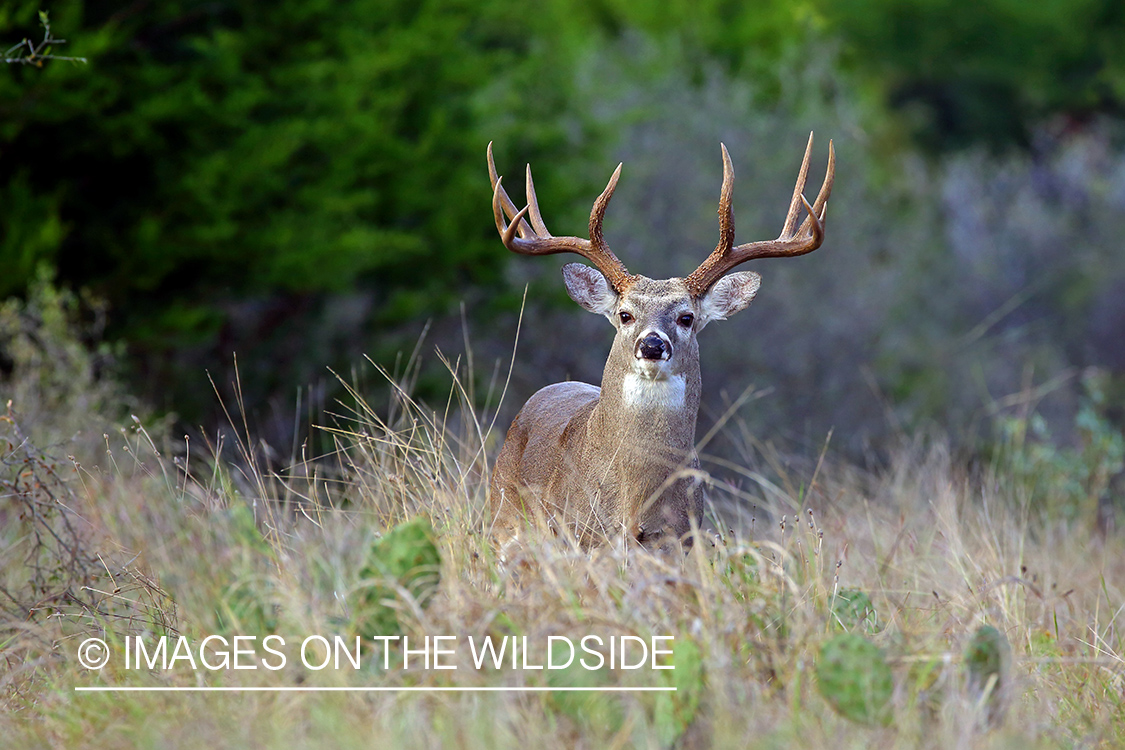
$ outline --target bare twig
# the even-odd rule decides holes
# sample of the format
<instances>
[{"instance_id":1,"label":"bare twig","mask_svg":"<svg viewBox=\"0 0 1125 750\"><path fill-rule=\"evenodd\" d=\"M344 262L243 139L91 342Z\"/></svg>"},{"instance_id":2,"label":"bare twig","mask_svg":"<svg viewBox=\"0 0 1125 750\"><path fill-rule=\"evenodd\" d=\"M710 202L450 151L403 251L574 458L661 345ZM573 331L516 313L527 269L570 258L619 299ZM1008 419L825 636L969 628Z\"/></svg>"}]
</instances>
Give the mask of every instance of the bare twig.
<instances>
[{"instance_id":1,"label":"bare twig","mask_svg":"<svg viewBox=\"0 0 1125 750\"><path fill-rule=\"evenodd\" d=\"M86 64L88 59L82 57L62 56L52 54L52 45L65 44L66 40L52 37L47 11L39 11L39 19L44 29L43 39L37 44L26 38L5 51L3 63L16 63L24 65L32 65L41 68L46 60L59 60Z\"/></svg>"}]
</instances>

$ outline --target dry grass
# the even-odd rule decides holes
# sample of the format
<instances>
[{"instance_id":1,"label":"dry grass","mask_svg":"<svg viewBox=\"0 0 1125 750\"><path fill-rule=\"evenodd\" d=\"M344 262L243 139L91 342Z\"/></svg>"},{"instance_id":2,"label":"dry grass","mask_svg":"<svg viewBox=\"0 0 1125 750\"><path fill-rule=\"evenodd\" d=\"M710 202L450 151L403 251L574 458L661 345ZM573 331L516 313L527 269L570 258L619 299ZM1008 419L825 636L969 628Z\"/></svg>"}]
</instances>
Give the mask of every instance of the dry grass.
<instances>
[{"instance_id":1,"label":"dry grass","mask_svg":"<svg viewBox=\"0 0 1125 750\"><path fill-rule=\"evenodd\" d=\"M488 451L497 448L499 432L461 408L467 399L456 381L448 405L431 412L400 393L393 420L384 420L360 398L327 430L337 447L331 455L274 469L250 441L239 419L224 448L180 450L176 461L161 455L141 424L108 438L105 469L68 468L65 480L76 506L62 512L80 527L83 550L97 561L72 597L0 622L0 738L18 747L287 747L354 746L559 747L1071 747L1125 747L1125 540L1029 519L1021 487L966 479L939 443L904 448L882 475L869 475L825 458L808 471L792 470L766 447L748 454L742 470L752 489L716 486L715 534L682 559L659 558L635 549L605 548L587 556L554 539L532 544L517 579L498 572L485 537ZM535 645L552 636L675 636L675 671L475 669L463 644L448 660L457 671L384 669L371 657L358 669L307 671L292 655L281 670L126 670L116 657L99 673L80 668L77 644L95 634L120 649L123 636L283 635L292 644L309 634L348 635L358 592L372 584L360 574L373 542L398 522L421 515L431 519L441 552L441 578L434 597L397 596L401 633L417 641L426 635L525 636ZM885 650L894 672L893 724L872 728L838 716L817 688L816 666L820 645L843 628L853 628ZM74 686L560 686L677 686L677 693L75 693ZM1005 633L1013 653L1000 712L967 690L961 654L973 632L986 623ZM29 540L10 517L2 533L5 587L18 587ZM877 614L859 622L840 615L843 590L861 590ZM754 497L760 507L752 523L746 509Z\"/></svg>"}]
</instances>

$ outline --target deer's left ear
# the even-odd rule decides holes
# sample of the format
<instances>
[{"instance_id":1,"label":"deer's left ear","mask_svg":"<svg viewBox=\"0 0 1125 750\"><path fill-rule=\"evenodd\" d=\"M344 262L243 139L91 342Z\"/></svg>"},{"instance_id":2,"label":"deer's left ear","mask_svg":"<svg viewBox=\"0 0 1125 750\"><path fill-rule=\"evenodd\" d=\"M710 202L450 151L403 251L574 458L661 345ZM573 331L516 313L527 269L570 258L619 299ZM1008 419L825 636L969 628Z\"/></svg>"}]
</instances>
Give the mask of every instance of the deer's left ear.
<instances>
[{"instance_id":1,"label":"deer's left ear","mask_svg":"<svg viewBox=\"0 0 1125 750\"><path fill-rule=\"evenodd\" d=\"M729 274L719 279L702 297L699 304L700 314L698 331L711 321L724 319L745 308L752 302L760 286L760 276L754 272L738 272Z\"/></svg>"}]
</instances>

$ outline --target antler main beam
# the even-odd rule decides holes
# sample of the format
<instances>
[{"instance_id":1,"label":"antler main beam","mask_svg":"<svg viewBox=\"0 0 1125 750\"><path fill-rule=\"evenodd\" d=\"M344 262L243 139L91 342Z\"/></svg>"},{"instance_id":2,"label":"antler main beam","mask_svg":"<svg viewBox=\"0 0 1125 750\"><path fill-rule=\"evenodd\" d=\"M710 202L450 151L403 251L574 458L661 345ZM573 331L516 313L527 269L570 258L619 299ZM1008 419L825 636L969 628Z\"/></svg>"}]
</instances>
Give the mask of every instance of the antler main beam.
<instances>
[{"instance_id":1,"label":"antler main beam","mask_svg":"<svg viewBox=\"0 0 1125 750\"><path fill-rule=\"evenodd\" d=\"M519 211L503 187L495 166L490 141L487 151L490 180L493 188L493 209L496 226L504 244L510 251L526 255L544 255L571 252L587 258L599 269L613 288L621 295L636 279L610 249L603 235L602 226L606 209L617 185L622 166L618 165L605 189L593 204L589 222L589 240L571 236L555 237L547 229L539 209L529 164L526 173L526 189L527 205ZM505 224L505 215L510 223Z\"/></svg>"},{"instance_id":2,"label":"antler main beam","mask_svg":"<svg viewBox=\"0 0 1125 750\"><path fill-rule=\"evenodd\" d=\"M685 281L691 294L696 297L702 296L715 282L734 266L753 259L775 257L794 257L811 252L819 247L823 241L827 202L830 196L834 180L835 155L833 145L830 140L826 176L814 204L810 205L803 195L813 143L813 134L811 133L793 193L787 216L781 233L777 239L760 241L734 246L734 224L732 203L734 171L726 146L722 146L724 176L719 205L720 237L717 247L711 254ZM799 227L796 225L803 205L808 215Z\"/></svg>"}]
</instances>

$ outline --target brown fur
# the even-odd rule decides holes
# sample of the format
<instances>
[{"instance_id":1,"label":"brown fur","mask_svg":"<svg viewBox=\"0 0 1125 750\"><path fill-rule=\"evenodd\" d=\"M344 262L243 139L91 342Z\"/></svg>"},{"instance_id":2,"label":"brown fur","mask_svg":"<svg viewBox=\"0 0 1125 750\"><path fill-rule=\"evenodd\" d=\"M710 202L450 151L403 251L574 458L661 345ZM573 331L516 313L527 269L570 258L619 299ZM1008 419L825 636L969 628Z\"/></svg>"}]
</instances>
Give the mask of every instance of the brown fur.
<instances>
[{"instance_id":1,"label":"brown fur","mask_svg":"<svg viewBox=\"0 0 1125 750\"><path fill-rule=\"evenodd\" d=\"M554 384L535 393L513 421L493 473L491 496L495 538L503 544L517 537L524 524L537 518L558 532L563 525L585 546L621 533L646 543L684 538L702 515L703 491L698 478L694 441L701 386L696 336L698 324L682 331L675 320L688 311L699 321L706 322L680 279L660 281L639 277L608 314L618 330L604 370L601 388L576 382ZM673 346L667 377L683 379L683 401L674 409L658 403L628 403L625 380L633 371L637 334L653 330L665 332ZM633 312L636 322L624 327L617 315L623 308Z\"/></svg>"}]
</instances>

